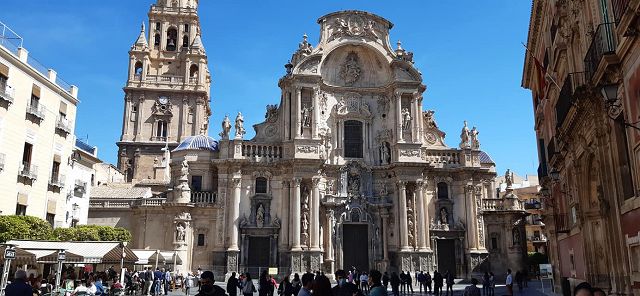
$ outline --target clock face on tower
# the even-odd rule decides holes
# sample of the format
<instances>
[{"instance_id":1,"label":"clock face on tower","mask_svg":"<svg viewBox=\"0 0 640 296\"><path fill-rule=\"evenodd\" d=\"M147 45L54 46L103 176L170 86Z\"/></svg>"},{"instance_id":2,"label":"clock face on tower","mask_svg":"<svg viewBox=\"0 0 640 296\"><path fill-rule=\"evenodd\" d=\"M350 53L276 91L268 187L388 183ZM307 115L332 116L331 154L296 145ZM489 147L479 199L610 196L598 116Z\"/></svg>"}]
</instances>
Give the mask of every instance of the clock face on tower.
<instances>
[{"instance_id":1,"label":"clock face on tower","mask_svg":"<svg viewBox=\"0 0 640 296\"><path fill-rule=\"evenodd\" d=\"M159 96L158 99L159 103L163 105L166 105L168 103L169 99L167 96Z\"/></svg>"}]
</instances>

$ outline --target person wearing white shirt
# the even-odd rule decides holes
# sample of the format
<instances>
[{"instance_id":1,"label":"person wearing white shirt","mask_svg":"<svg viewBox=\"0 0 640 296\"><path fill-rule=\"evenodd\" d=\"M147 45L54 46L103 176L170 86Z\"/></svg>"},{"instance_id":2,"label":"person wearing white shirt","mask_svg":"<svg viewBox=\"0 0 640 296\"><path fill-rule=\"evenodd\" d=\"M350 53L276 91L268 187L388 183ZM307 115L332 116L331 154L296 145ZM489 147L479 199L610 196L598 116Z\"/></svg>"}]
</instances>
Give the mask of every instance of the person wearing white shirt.
<instances>
[{"instance_id":1,"label":"person wearing white shirt","mask_svg":"<svg viewBox=\"0 0 640 296\"><path fill-rule=\"evenodd\" d=\"M362 291L364 292L368 292L369 288L368 283L368 276L366 272L363 272L363 274L361 274L359 278Z\"/></svg>"},{"instance_id":2,"label":"person wearing white shirt","mask_svg":"<svg viewBox=\"0 0 640 296\"><path fill-rule=\"evenodd\" d=\"M90 290L86 287L84 282L81 282L79 286L75 288L71 294L72 296L79 295L86 295L90 294L89 291Z\"/></svg>"},{"instance_id":3,"label":"person wearing white shirt","mask_svg":"<svg viewBox=\"0 0 640 296\"><path fill-rule=\"evenodd\" d=\"M513 281L512 272L509 268L507 272L508 273L506 279L505 283L507 288L507 295L513 295Z\"/></svg>"}]
</instances>

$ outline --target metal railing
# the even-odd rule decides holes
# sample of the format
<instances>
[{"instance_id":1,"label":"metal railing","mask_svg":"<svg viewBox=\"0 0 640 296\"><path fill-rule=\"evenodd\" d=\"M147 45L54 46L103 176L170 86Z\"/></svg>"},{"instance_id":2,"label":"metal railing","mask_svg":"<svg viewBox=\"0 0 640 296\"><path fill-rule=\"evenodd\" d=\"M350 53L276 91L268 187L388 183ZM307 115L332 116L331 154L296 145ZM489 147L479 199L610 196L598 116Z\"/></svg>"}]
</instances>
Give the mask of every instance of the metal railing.
<instances>
[{"instance_id":1,"label":"metal railing","mask_svg":"<svg viewBox=\"0 0 640 296\"><path fill-rule=\"evenodd\" d=\"M591 81L597 70L602 58L606 55L614 53L617 45L615 35L615 23L601 23L597 28L593 36L591 43L584 59L585 69L587 73L587 78Z\"/></svg>"},{"instance_id":2,"label":"metal railing","mask_svg":"<svg viewBox=\"0 0 640 296\"><path fill-rule=\"evenodd\" d=\"M38 104L28 104L26 110L27 114L28 114L32 115L41 120L44 120L45 116L44 108L41 104L37 103Z\"/></svg>"},{"instance_id":3,"label":"metal railing","mask_svg":"<svg viewBox=\"0 0 640 296\"><path fill-rule=\"evenodd\" d=\"M56 129L60 130L67 134L70 134L72 130L72 126L69 120L61 116L59 116L56 122Z\"/></svg>"},{"instance_id":4,"label":"metal railing","mask_svg":"<svg viewBox=\"0 0 640 296\"><path fill-rule=\"evenodd\" d=\"M4 47L17 56L18 48L23 47L23 38L15 32L9 27L4 24L5 23L0 22L0 45Z\"/></svg>"},{"instance_id":5,"label":"metal railing","mask_svg":"<svg viewBox=\"0 0 640 296\"><path fill-rule=\"evenodd\" d=\"M212 204L216 202L217 198L217 193L215 192L195 191L191 191L191 203L200 204Z\"/></svg>"},{"instance_id":6,"label":"metal railing","mask_svg":"<svg viewBox=\"0 0 640 296\"><path fill-rule=\"evenodd\" d=\"M64 183L65 177L66 176L56 173L52 175L49 181L49 185L55 187L62 188L64 187Z\"/></svg>"},{"instance_id":7,"label":"metal railing","mask_svg":"<svg viewBox=\"0 0 640 296\"><path fill-rule=\"evenodd\" d=\"M3 100L10 104L14 103L15 91L11 86L7 85L0 85L0 100Z\"/></svg>"},{"instance_id":8,"label":"metal railing","mask_svg":"<svg viewBox=\"0 0 640 296\"><path fill-rule=\"evenodd\" d=\"M622 18L627 10L628 8L629 0L611 0L611 2L615 23L619 23Z\"/></svg>"},{"instance_id":9,"label":"metal railing","mask_svg":"<svg viewBox=\"0 0 640 296\"><path fill-rule=\"evenodd\" d=\"M569 219L569 215L566 213L556 213L558 214L554 214L555 230L558 233L566 233L570 232L571 228L570 222Z\"/></svg>"},{"instance_id":10,"label":"metal railing","mask_svg":"<svg viewBox=\"0 0 640 296\"><path fill-rule=\"evenodd\" d=\"M246 142L242 144L242 156L250 158L263 159L270 160L281 159L283 156L283 150L282 146L269 144L264 144L248 143Z\"/></svg>"},{"instance_id":11,"label":"metal railing","mask_svg":"<svg viewBox=\"0 0 640 296\"><path fill-rule=\"evenodd\" d=\"M37 173L38 167L28 162L23 162L20 164L19 171L19 175L26 178L33 180L37 179Z\"/></svg>"},{"instance_id":12,"label":"metal railing","mask_svg":"<svg viewBox=\"0 0 640 296\"><path fill-rule=\"evenodd\" d=\"M87 182L82 181L80 180L76 180L75 183L74 189L75 193L81 194L85 194L87 190Z\"/></svg>"}]
</instances>

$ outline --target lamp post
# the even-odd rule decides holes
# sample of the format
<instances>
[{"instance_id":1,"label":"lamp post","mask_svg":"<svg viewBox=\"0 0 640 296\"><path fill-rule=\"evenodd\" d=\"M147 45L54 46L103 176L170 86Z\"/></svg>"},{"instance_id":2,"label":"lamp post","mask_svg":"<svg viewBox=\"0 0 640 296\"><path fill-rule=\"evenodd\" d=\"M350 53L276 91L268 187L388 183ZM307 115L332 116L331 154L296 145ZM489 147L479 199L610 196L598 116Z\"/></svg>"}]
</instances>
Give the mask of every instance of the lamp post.
<instances>
[{"instance_id":1,"label":"lamp post","mask_svg":"<svg viewBox=\"0 0 640 296\"><path fill-rule=\"evenodd\" d=\"M124 284L124 279L125 275L124 274L125 270L124 266L124 262L126 255L125 250L125 246L124 242L121 242L120 244L122 252L121 260L121 264L120 283L123 284Z\"/></svg>"},{"instance_id":2,"label":"lamp post","mask_svg":"<svg viewBox=\"0 0 640 296\"><path fill-rule=\"evenodd\" d=\"M59 250L58 253L58 262L56 275L55 290L56 292L60 290L61 278L63 263L66 259L66 254L65 250Z\"/></svg>"},{"instance_id":3,"label":"lamp post","mask_svg":"<svg viewBox=\"0 0 640 296\"><path fill-rule=\"evenodd\" d=\"M9 271L11 263L16 257L16 253L15 246L13 245L5 245L4 258L4 264L3 271L2 280L0 284L0 295L4 296L5 294L5 289L7 285Z\"/></svg>"},{"instance_id":4,"label":"lamp post","mask_svg":"<svg viewBox=\"0 0 640 296\"><path fill-rule=\"evenodd\" d=\"M158 267L158 260L160 252L160 250L156 250L156 256L155 265L155 269L159 268Z\"/></svg>"}]
</instances>

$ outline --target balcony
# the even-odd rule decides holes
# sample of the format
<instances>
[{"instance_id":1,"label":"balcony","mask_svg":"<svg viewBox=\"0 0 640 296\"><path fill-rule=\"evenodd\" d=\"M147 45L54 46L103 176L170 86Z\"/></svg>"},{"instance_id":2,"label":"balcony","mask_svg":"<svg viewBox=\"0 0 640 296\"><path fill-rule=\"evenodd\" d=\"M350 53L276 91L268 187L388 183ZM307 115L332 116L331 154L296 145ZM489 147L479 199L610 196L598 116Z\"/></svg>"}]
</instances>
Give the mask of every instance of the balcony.
<instances>
[{"instance_id":1,"label":"balcony","mask_svg":"<svg viewBox=\"0 0 640 296\"><path fill-rule=\"evenodd\" d=\"M56 130L57 130L65 134L65 136L71 133L72 131L72 126L69 120L61 116L59 116L56 122Z\"/></svg>"},{"instance_id":2,"label":"balcony","mask_svg":"<svg viewBox=\"0 0 640 296\"><path fill-rule=\"evenodd\" d=\"M191 203L200 204L213 204L216 202L217 198L217 193L215 192L203 192L205 191L199 192L195 191L191 192Z\"/></svg>"},{"instance_id":3,"label":"balcony","mask_svg":"<svg viewBox=\"0 0 640 296\"><path fill-rule=\"evenodd\" d=\"M615 35L615 23L603 23L598 26L596 30L584 60L585 68L588 80L593 82L593 78L599 66L602 59L605 55L614 54L617 46Z\"/></svg>"},{"instance_id":4,"label":"balcony","mask_svg":"<svg viewBox=\"0 0 640 296\"><path fill-rule=\"evenodd\" d=\"M614 16L615 23L619 23L622 18L627 10L630 0L611 0L611 3Z\"/></svg>"},{"instance_id":5,"label":"balcony","mask_svg":"<svg viewBox=\"0 0 640 296\"><path fill-rule=\"evenodd\" d=\"M19 171L19 176L29 179L33 181L37 178L37 171L38 167L28 162L23 162L20 164Z\"/></svg>"},{"instance_id":6,"label":"balcony","mask_svg":"<svg viewBox=\"0 0 640 296\"><path fill-rule=\"evenodd\" d=\"M45 116L44 108L41 104L37 103L39 104L31 104L27 105L26 113L38 119L39 120L44 120Z\"/></svg>"},{"instance_id":7,"label":"balcony","mask_svg":"<svg viewBox=\"0 0 640 296\"><path fill-rule=\"evenodd\" d=\"M10 86L6 85L0 85L0 101L4 102L8 105L12 104L14 101L15 94L15 90Z\"/></svg>"},{"instance_id":8,"label":"balcony","mask_svg":"<svg viewBox=\"0 0 640 296\"><path fill-rule=\"evenodd\" d=\"M523 204L525 205L524 206L525 210L528 210L541 209L541 203L539 202L527 202Z\"/></svg>"},{"instance_id":9,"label":"balcony","mask_svg":"<svg viewBox=\"0 0 640 296\"><path fill-rule=\"evenodd\" d=\"M282 146L267 144L259 144L248 142L244 142L242 145L242 156L252 159L256 161L265 161L270 162L276 160L282 159L283 155L283 150Z\"/></svg>"},{"instance_id":10,"label":"balcony","mask_svg":"<svg viewBox=\"0 0 640 296\"><path fill-rule=\"evenodd\" d=\"M149 82L155 82L161 84L183 84L185 80L184 77L180 76L155 75L154 75L147 75L146 77L146 81Z\"/></svg>"},{"instance_id":11,"label":"balcony","mask_svg":"<svg viewBox=\"0 0 640 296\"><path fill-rule=\"evenodd\" d=\"M460 165L460 151L456 150L424 150L422 154L424 159L427 162L437 167Z\"/></svg>"},{"instance_id":12,"label":"balcony","mask_svg":"<svg viewBox=\"0 0 640 296\"><path fill-rule=\"evenodd\" d=\"M556 233L569 233L571 229L571 227L569 219L569 215L566 213L562 213L560 214L555 214L554 216L555 228Z\"/></svg>"},{"instance_id":13,"label":"balcony","mask_svg":"<svg viewBox=\"0 0 640 296\"><path fill-rule=\"evenodd\" d=\"M55 187L61 189L65 186L64 185L65 176L57 173L56 173L52 175L49 181L49 185L52 187Z\"/></svg>"},{"instance_id":14,"label":"balcony","mask_svg":"<svg viewBox=\"0 0 640 296\"><path fill-rule=\"evenodd\" d=\"M198 78L196 77L190 77L189 80L189 84L198 84Z\"/></svg>"},{"instance_id":15,"label":"balcony","mask_svg":"<svg viewBox=\"0 0 640 296\"><path fill-rule=\"evenodd\" d=\"M0 172L4 171L5 163L5 156L6 158L5 154L1 153L0 154Z\"/></svg>"},{"instance_id":16,"label":"balcony","mask_svg":"<svg viewBox=\"0 0 640 296\"><path fill-rule=\"evenodd\" d=\"M79 195L80 195L80 197L86 193L87 189L87 182L81 181L82 180L77 180L75 181L74 192Z\"/></svg>"},{"instance_id":17,"label":"balcony","mask_svg":"<svg viewBox=\"0 0 640 296\"><path fill-rule=\"evenodd\" d=\"M541 179L548 176L548 173L547 164L543 162L541 162L538 167L537 172L539 179Z\"/></svg>"}]
</instances>

